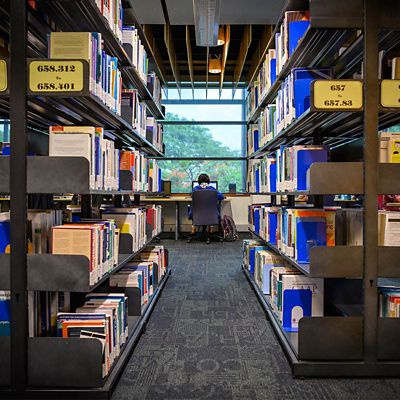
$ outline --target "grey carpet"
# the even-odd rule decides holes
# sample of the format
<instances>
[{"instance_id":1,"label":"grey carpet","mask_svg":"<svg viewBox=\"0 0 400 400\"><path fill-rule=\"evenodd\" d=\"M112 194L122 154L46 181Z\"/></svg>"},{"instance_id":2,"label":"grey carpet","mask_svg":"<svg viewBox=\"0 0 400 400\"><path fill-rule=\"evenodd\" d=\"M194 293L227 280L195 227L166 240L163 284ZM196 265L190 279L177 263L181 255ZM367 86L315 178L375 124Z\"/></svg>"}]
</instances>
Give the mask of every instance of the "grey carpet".
<instances>
[{"instance_id":1,"label":"grey carpet","mask_svg":"<svg viewBox=\"0 0 400 400\"><path fill-rule=\"evenodd\" d=\"M241 243L214 243L208 246L204 243L187 243L183 241L162 241L170 250L170 260L173 272L152 315L145 333L138 344L114 393L113 400L155 399L159 400L230 399L238 400L293 399L317 400L356 399L400 399L400 379L294 379L282 350L262 309L241 270Z\"/></svg>"}]
</instances>

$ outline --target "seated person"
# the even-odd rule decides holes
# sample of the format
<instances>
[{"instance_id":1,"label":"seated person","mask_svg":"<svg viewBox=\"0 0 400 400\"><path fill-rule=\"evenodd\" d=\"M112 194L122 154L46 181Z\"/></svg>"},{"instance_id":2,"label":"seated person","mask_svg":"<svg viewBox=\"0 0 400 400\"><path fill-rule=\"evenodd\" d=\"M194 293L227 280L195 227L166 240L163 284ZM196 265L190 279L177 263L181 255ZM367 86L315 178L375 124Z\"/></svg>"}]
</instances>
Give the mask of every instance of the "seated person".
<instances>
[{"instance_id":1,"label":"seated person","mask_svg":"<svg viewBox=\"0 0 400 400\"><path fill-rule=\"evenodd\" d=\"M217 191L218 193L218 202L222 201L224 198L223 194L212 186L210 184L210 179L208 175L206 174L200 174L197 181L198 181L198 185L193 188L192 192L199 190L210 190ZM190 208L189 206L189 219L193 219L191 206ZM221 208L219 203L217 205L218 210L219 218L220 219Z\"/></svg>"}]
</instances>

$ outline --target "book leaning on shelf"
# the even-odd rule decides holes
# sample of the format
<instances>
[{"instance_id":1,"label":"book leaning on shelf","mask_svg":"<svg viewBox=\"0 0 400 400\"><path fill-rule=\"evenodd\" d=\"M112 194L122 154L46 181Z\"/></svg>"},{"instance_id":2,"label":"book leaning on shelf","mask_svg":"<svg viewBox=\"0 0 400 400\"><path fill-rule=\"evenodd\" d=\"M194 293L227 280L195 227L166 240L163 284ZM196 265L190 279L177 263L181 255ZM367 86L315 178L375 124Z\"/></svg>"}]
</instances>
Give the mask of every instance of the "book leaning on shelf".
<instances>
[{"instance_id":1,"label":"book leaning on shelf","mask_svg":"<svg viewBox=\"0 0 400 400\"><path fill-rule=\"evenodd\" d=\"M129 58L136 69L141 79L145 85L147 84L148 62L147 54L145 48L141 42L136 26L124 26L122 33L122 39L124 47L127 52Z\"/></svg>"},{"instance_id":2,"label":"book leaning on shelf","mask_svg":"<svg viewBox=\"0 0 400 400\"><path fill-rule=\"evenodd\" d=\"M122 82L121 73L118 67L118 58L109 56L102 48L102 38L100 33L96 32L51 32L49 36L49 58L60 59L72 59L77 60L82 59L88 61L89 65L90 77L89 88L91 93L101 100L106 106L118 115L121 115L121 100Z\"/></svg>"},{"instance_id":3,"label":"book leaning on shelf","mask_svg":"<svg viewBox=\"0 0 400 400\"><path fill-rule=\"evenodd\" d=\"M121 106L122 118L131 125L133 129L137 131L142 137L146 138L146 127L147 109L146 104L140 101L138 93L136 89L122 89Z\"/></svg>"},{"instance_id":4,"label":"book leaning on shelf","mask_svg":"<svg viewBox=\"0 0 400 400\"><path fill-rule=\"evenodd\" d=\"M119 190L119 150L115 149L113 141L103 138L103 128L87 126L53 126L49 128L49 156L69 156L84 157L89 161L90 179L90 189L95 190Z\"/></svg>"},{"instance_id":5,"label":"book leaning on shelf","mask_svg":"<svg viewBox=\"0 0 400 400\"><path fill-rule=\"evenodd\" d=\"M89 277L90 286L94 284L113 269L118 264L119 244L119 231L114 220L110 218L105 220L97 221L83 220L79 223L56 226L52 228L52 253L62 255L81 255L86 256L89 261L89 268L90 272Z\"/></svg>"}]
</instances>

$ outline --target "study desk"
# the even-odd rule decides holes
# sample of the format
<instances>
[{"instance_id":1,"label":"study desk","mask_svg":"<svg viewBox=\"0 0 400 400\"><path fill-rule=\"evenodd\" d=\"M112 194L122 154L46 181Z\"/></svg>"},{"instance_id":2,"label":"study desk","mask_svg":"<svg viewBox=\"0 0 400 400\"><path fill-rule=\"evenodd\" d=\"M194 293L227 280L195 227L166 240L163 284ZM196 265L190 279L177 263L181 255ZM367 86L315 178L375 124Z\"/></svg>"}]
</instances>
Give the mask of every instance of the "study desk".
<instances>
[{"instance_id":1,"label":"study desk","mask_svg":"<svg viewBox=\"0 0 400 400\"><path fill-rule=\"evenodd\" d=\"M179 239L180 222L179 203L191 203L192 199L190 196L174 196L172 197L142 197L140 202L161 203L167 203L165 202L175 203L175 240ZM230 201L230 198L225 198L222 202Z\"/></svg>"}]
</instances>

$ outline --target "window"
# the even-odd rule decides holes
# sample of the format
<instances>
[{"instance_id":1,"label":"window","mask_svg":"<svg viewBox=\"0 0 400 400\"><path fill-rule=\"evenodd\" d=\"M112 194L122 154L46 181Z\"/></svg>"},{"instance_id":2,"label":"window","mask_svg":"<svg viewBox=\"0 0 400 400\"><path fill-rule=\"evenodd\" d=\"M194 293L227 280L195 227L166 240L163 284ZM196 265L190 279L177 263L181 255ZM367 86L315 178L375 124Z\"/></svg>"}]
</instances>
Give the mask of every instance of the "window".
<instances>
[{"instance_id":1,"label":"window","mask_svg":"<svg viewBox=\"0 0 400 400\"><path fill-rule=\"evenodd\" d=\"M199 173L207 173L211 180L217 180L220 192L229 192L229 184L235 184L237 191L245 191L244 177L245 165L244 155L245 123L243 119L245 103L242 89L236 90L236 96L240 96L240 99L218 99L219 89L208 89L208 100L205 100L205 88L196 88L194 94L194 101L192 95L192 89L182 89L181 99L177 99L174 92L168 89L168 99L164 99L163 103L166 108L166 120L164 126L165 160L159 160L163 179L172 181L172 191L176 193L187 193L191 191L192 181L197 180ZM183 91L190 91L191 97L185 95L189 94ZM223 90L221 97L225 94ZM230 94L233 90L229 89Z\"/></svg>"},{"instance_id":2,"label":"window","mask_svg":"<svg viewBox=\"0 0 400 400\"><path fill-rule=\"evenodd\" d=\"M172 191L176 193L187 193L191 192L192 185L192 181L197 180L199 173L207 173L212 181L218 181L218 189L222 192L229 192L229 184L236 184L236 191L245 191L245 187L243 181L243 161L239 160L204 160L173 160L159 161L159 165L162 170L163 180L171 180Z\"/></svg>"}]
</instances>

